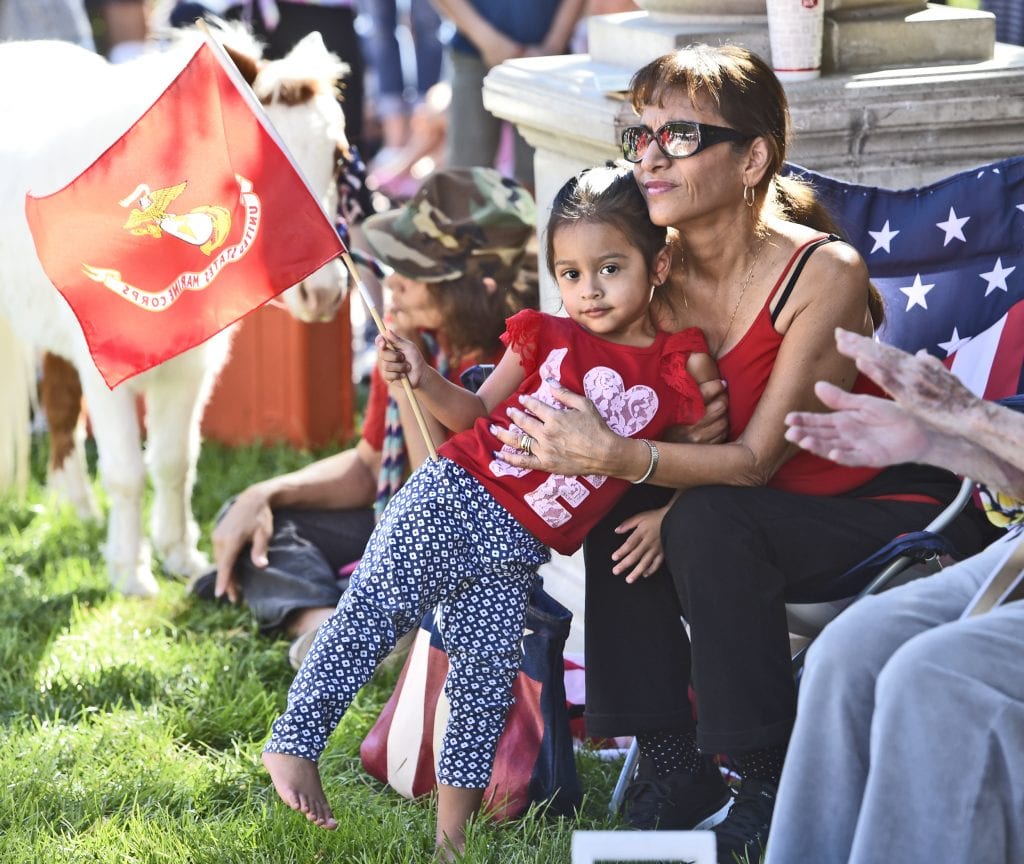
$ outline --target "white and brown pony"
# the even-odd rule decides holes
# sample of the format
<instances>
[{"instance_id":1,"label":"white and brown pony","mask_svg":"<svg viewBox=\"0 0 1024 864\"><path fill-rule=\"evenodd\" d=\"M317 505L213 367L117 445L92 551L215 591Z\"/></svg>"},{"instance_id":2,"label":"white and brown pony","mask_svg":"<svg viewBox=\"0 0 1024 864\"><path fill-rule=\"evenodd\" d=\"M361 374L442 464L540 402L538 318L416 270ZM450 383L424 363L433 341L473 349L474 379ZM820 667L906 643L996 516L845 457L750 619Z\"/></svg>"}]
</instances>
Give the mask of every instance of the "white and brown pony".
<instances>
[{"instance_id":1,"label":"white and brown pony","mask_svg":"<svg viewBox=\"0 0 1024 864\"><path fill-rule=\"evenodd\" d=\"M0 44L0 313L0 482L8 486L24 482L27 473L30 401L34 397L37 358L46 351L42 397L57 438L52 449L50 483L84 515L94 511L82 447L82 433L73 434L83 393L98 451L99 472L110 506L105 556L112 585L122 593L147 596L157 592L147 544L141 536L142 503L147 467L154 491L150 535L165 570L189 578L209 566L197 547L198 532L190 507L200 442L200 420L208 397L229 352L231 332L225 333L110 390L97 372L76 319L39 264L25 217L25 193L58 190L83 170L142 113L171 81L201 35L192 32L171 49L116 66L81 48L62 42L12 42ZM325 49L319 34L311 34L280 61L261 61L258 45L242 30L225 30L218 33L329 214L335 213L337 153L347 150L342 111L336 99L336 84L348 67ZM330 320L341 305L347 283L343 266L334 261L281 295L293 316L304 321ZM147 441L144 453L136 404L144 396ZM79 390L62 359L78 370Z\"/></svg>"}]
</instances>

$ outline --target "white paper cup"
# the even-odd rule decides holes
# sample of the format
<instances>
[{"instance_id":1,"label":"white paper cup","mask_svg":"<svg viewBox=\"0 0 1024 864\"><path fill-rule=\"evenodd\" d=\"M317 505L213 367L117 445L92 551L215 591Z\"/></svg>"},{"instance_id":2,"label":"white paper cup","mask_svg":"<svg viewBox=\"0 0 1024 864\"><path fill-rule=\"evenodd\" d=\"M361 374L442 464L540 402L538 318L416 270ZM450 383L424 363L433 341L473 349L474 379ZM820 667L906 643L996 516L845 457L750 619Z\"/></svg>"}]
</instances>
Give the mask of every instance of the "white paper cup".
<instances>
[{"instance_id":1,"label":"white paper cup","mask_svg":"<svg viewBox=\"0 0 1024 864\"><path fill-rule=\"evenodd\" d=\"M824 0L766 0L772 67L781 81L799 81L820 77L824 23Z\"/></svg>"}]
</instances>

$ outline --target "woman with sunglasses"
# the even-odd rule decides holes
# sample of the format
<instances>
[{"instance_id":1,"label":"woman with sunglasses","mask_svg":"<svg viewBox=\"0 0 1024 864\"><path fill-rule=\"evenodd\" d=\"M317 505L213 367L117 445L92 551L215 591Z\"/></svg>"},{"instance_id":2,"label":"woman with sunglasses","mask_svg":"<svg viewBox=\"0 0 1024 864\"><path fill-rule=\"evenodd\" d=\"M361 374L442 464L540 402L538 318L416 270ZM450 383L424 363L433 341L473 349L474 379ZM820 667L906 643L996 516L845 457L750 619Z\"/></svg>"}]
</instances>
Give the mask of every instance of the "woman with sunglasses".
<instances>
[{"instance_id":1,"label":"woman with sunglasses","mask_svg":"<svg viewBox=\"0 0 1024 864\"><path fill-rule=\"evenodd\" d=\"M879 392L835 347L836 326L869 336L882 318L881 302L856 251L835 237L836 228L808 188L782 175L790 122L784 91L767 64L747 50L735 47L693 46L655 60L634 74L630 93L639 121L622 132L623 152L647 201L652 222L677 230L683 255L674 265L675 320L662 322L666 329L701 327L722 373L720 388L707 390L708 418L673 442L659 443L656 465L646 447L612 433L583 396L555 388L561 411L527 398L511 419L535 440L531 453L507 457L516 466L569 475L604 475L645 481L591 533L586 546L587 733L600 736L637 735L641 759L626 797L626 821L639 828L688 829L712 826L730 800L729 790L707 757L726 753L743 780L726 818L716 825L719 861L757 854L764 845L796 703L784 602L791 599L832 599L857 593L863 582L836 584L836 578L899 533L922 529L957 492L957 478L938 469L904 465L883 470L838 466L786 443L784 418L789 411L823 410L812 389L818 378L855 392ZM970 513L960 518L953 533L962 555L983 547L986 531Z\"/></svg>"}]
</instances>

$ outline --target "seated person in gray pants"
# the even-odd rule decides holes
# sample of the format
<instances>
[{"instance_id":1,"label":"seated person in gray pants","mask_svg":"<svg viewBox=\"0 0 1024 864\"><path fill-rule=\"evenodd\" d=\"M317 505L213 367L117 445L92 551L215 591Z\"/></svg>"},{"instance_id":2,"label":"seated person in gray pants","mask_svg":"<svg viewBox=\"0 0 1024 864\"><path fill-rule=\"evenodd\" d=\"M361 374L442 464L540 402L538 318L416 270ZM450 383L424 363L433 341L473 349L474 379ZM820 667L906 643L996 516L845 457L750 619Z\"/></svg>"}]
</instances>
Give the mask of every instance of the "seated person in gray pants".
<instances>
[{"instance_id":1,"label":"seated person in gray pants","mask_svg":"<svg viewBox=\"0 0 1024 864\"><path fill-rule=\"evenodd\" d=\"M768 845L767 864L807 862L995 864L1024 859L1024 601L1008 602L982 614L963 615L981 586L1004 566L1015 576L1024 568L1024 508L1004 495L1024 499L1024 415L974 397L934 357L909 355L865 338L839 330L838 347L893 396L893 402L838 391L820 383L816 393L834 414L792 413L788 439L817 454L851 466L916 461L948 467L1000 492L982 492L991 520L1009 528L1008 533L980 553L933 576L857 602L828 626L809 650L800 692L796 722L784 767Z\"/></svg>"}]
</instances>

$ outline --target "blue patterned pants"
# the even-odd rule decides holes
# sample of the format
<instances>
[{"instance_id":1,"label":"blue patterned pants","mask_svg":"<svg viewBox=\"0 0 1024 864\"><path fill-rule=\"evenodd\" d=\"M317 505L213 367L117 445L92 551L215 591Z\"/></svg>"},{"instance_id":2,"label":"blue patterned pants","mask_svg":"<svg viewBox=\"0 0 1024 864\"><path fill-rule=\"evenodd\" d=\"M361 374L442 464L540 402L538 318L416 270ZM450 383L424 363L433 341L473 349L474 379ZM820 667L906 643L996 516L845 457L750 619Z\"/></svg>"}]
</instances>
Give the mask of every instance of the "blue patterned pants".
<instances>
[{"instance_id":1,"label":"blue patterned pants","mask_svg":"<svg viewBox=\"0 0 1024 864\"><path fill-rule=\"evenodd\" d=\"M548 548L535 539L463 469L447 459L425 462L389 504L335 613L323 624L289 690L287 711L275 722L265 750L317 760L356 692L364 685L401 635L418 625L424 614L441 604L442 633L450 665L445 691L451 707L439 759L438 782L457 787L483 788L488 785L497 743L511 699L511 687L520 664L525 609L538 567L550 558Z\"/></svg>"}]
</instances>

